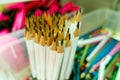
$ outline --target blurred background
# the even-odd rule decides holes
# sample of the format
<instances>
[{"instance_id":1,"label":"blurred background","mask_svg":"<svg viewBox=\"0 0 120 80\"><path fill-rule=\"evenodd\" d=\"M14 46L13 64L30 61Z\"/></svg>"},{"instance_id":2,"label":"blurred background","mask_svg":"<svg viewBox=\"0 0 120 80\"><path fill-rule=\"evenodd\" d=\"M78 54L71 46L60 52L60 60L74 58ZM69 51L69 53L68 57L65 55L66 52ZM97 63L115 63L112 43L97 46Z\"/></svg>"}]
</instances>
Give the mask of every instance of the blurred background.
<instances>
[{"instance_id":1,"label":"blurred background","mask_svg":"<svg viewBox=\"0 0 120 80\"><path fill-rule=\"evenodd\" d=\"M82 12L87 13L94 10L101 8L107 8L115 10L120 10L120 0L89 0L91 1L87 0L60 0L60 3L63 5L68 2L70 1L75 2L73 3L81 6L81 7L84 11ZM4 4L8 3L17 2L28 1L32 1L30 0L18 0L20 1L16 0L1 0L0 3L0 10L3 10L4 6Z\"/></svg>"},{"instance_id":2,"label":"blurred background","mask_svg":"<svg viewBox=\"0 0 120 80\"><path fill-rule=\"evenodd\" d=\"M75 4L80 5L83 11L83 13L88 13L95 10L103 8L106 8L115 10L119 11L120 9L120 0L89 0L91 1L88 0L70 0L73 1L74 3ZM61 0L61 4L65 4L66 2L71 1L69 0Z\"/></svg>"}]
</instances>

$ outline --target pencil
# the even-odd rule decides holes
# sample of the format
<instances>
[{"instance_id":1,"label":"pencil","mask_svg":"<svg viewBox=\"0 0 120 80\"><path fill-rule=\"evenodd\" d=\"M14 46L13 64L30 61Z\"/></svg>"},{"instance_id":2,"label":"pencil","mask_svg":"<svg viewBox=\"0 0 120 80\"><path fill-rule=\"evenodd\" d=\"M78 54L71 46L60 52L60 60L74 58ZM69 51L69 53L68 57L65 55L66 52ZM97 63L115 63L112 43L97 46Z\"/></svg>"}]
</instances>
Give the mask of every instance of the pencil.
<instances>
[{"instance_id":1,"label":"pencil","mask_svg":"<svg viewBox=\"0 0 120 80\"><path fill-rule=\"evenodd\" d=\"M31 29L30 22L29 18L26 18L26 22L25 26L26 24L25 33L25 38L27 49L30 62L30 65L33 79L34 78L36 78L36 70L35 61L34 48L34 43L33 38L31 32L32 32Z\"/></svg>"},{"instance_id":2,"label":"pencil","mask_svg":"<svg viewBox=\"0 0 120 80\"><path fill-rule=\"evenodd\" d=\"M44 80L45 78L45 60L46 52L45 41L44 34L43 31L41 36L39 46L40 44L39 48L40 52L40 68L41 80Z\"/></svg>"},{"instance_id":3,"label":"pencil","mask_svg":"<svg viewBox=\"0 0 120 80\"><path fill-rule=\"evenodd\" d=\"M70 38L70 34L65 34L68 36L64 38L66 39L65 51L63 57L63 61L61 69L60 78L60 80L64 80L65 76L65 71L67 68L67 63L69 60L71 48ZM68 37L69 37L69 38L68 39Z\"/></svg>"},{"instance_id":4,"label":"pencil","mask_svg":"<svg viewBox=\"0 0 120 80\"><path fill-rule=\"evenodd\" d=\"M62 62L63 54L64 50L63 45L63 39L59 42L59 46L58 46L56 55L55 60L55 65L54 69L53 78L52 80L58 80L58 76L59 76L60 69Z\"/></svg>"},{"instance_id":5,"label":"pencil","mask_svg":"<svg viewBox=\"0 0 120 80\"><path fill-rule=\"evenodd\" d=\"M65 79L68 79L70 76L72 68L74 57L77 45L77 42L79 38L79 34L80 24L79 26L80 22L78 21L80 21L79 17L80 19L80 14L79 10L76 17L75 15L76 19L75 21L72 25L71 23L70 30L70 34L72 34L71 37L71 50L70 59L68 63L68 67L66 73ZM73 32L73 30L74 30L74 31Z\"/></svg>"}]
</instances>

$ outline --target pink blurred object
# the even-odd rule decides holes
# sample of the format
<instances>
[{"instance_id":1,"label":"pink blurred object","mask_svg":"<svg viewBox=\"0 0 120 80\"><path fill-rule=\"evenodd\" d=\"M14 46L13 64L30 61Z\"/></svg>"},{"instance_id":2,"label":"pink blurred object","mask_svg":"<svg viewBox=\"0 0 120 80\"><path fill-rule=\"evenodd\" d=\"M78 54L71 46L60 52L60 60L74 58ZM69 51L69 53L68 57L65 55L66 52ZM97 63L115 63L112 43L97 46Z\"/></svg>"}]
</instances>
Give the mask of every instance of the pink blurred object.
<instances>
[{"instance_id":1,"label":"pink blurred object","mask_svg":"<svg viewBox=\"0 0 120 80\"><path fill-rule=\"evenodd\" d=\"M22 80L30 80L29 77L27 77Z\"/></svg>"},{"instance_id":2,"label":"pink blurred object","mask_svg":"<svg viewBox=\"0 0 120 80\"><path fill-rule=\"evenodd\" d=\"M36 15L36 17L40 15L40 17L43 13L42 10L38 9L37 9L34 14L35 17Z\"/></svg>"},{"instance_id":3,"label":"pink blurred object","mask_svg":"<svg viewBox=\"0 0 120 80\"><path fill-rule=\"evenodd\" d=\"M59 4L58 0L49 0L48 7L50 7L54 5L60 6L59 5Z\"/></svg>"},{"instance_id":4,"label":"pink blurred object","mask_svg":"<svg viewBox=\"0 0 120 80\"><path fill-rule=\"evenodd\" d=\"M17 10L15 9L19 10L23 9L25 6L26 5L22 2L23 3L20 3L8 4L6 7L7 10L11 10L14 9Z\"/></svg>"},{"instance_id":5,"label":"pink blurred object","mask_svg":"<svg viewBox=\"0 0 120 80\"><path fill-rule=\"evenodd\" d=\"M25 7L26 13L27 13L32 10L38 7L42 6L42 7L46 5L40 1L35 1L28 3Z\"/></svg>"},{"instance_id":6,"label":"pink blurred object","mask_svg":"<svg viewBox=\"0 0 120 80\"><path fill-rule=\"evenodd\" d=\"M0 44L1 54L0 55L4 61L10 68L12 70L16 72L20 71L26 67L27 66L29 62L28 63L28 58L26 56L24 52L24 50L20 44L15 44L13 45L10 43L14 42L18 42L18 39L15 37L9 36L11 35L6 35L4 38L4 35L1 39L0 37Z\"/></svg>"},{"instance_id":7,"label":"pink blurred object","mask_svg":"<svg viewBox=\"0 0 120 80\"><path fill-rule=\"evenodd\" d=\"M51 6L49 10L52 15L57 12L58 12L59 8L60 7L56 4L55 4Z\"/></svg>"},{"instance_id":8,"label":"pink blurred object","mask_svg":"<svg viewBox=\"0 0 120 80\"><path fill-rule=\"evenodd\" d=\"M71 2L69 2L63 6L60 10L60 13L63 14L69 11L70 11L73 6L73 3Z\"/></svg>"},{"instance_id":9,"label":"pink blurred object","mask_svg":"<svg viewBox=\"0 0 120 80\"><path fill-rule=\"evenodd\" d=\"M0 13L0 21L5 21L9 19L9 16L8 15L4 15L1 11Z\"/></svg>"},{"instance_id":10,"label":"pink blurred object","mask_svg":"<svg viewBox=\"0 0 120 80\"><path fill-rule=\"evenodd\" d=\"M7 29L2 29L4 30L0 31L0 37L5 35L9 33L10 31Z\"/></svg>"},{"instance_id":11,"label":"pink blurred object","mask_svg":"<svg viewBox=\"0 0 120 80\"><path fill-rule=\"evenodd\" d=\"M23 8L21 11L20 9L20 11L16 13L15 19L13 24L12 31L16 31L24 27L25 20L26 12Z\"/></svg>"},{"instance_id":12,"label":"pink blurred object","mask_svg":"<svg viewBox=\"0 0 120 80\"><path fill-rule=\"evenodd\" d=\"M79 10L81 8L78 6L73 6L70 10L70 12L74 12Z\"/></svg>"}]
</instances>

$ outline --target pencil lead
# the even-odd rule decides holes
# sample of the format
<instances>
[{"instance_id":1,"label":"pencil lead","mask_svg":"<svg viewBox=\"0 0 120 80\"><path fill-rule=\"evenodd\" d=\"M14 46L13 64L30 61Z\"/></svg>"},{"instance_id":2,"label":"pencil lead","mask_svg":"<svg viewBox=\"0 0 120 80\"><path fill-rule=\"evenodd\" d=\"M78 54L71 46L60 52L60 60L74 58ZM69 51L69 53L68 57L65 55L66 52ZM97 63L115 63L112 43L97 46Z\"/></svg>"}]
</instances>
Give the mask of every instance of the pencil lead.
<instances>
[{"instance_id":1,"label":"pencil lead","mask_svg":"<svg viewBox=\"0 0 120 80\"><path fill-rule=\"evenodd\" d=\"M52 36L51 35L51 33L49 31L48 37Z\"/></svg>"},{"instance_id":2,"label":"pencil lead","mask_svg":"<svg viewBox=\"0 0 120 80\"><path fill-rule=\"evenodd\" d=\"M77 28L79 29L79 21L77 24Z\"/></svg>"},{"instance_id":3,"label":"pencil lead","mask_svg":"<svg viewBox=\"0 0 120 80\"><path fill-rule=\"evenodd\" d=\"M40 26L40 31L42 31L42 28Z\"/></svg>"},{"instance_id":4,"label":"pencil lead","mask_svg":"<svg viewBox=\"0 0 120 80\"><path fill-rule=\"evenodd\" d=\"M53 28L52 33L54 36L54 30Z\"/></svg>"},{"instance_id":5,"label":"pencil lead","mask_svg":"<svg viewBox=\"0 0 120 80\"><path fill-rule=\"evenodd\" d=\"M56 37L54 37L54 42L56 42Z\"/></svg>"},{"instance_id":6,"label":"pencil lead","mask_svg":"<svg viewBox=\"0 0 120 80\"><path fill-rule=\"evenodd\" d=\"M67 31L69 34L69 27Z\"/></svg>"},{"instance_id":7,"label":"pencil lead","mask_svg":"<svg viewBox=\"0 0 120 80\"><path fill-rule=\"evenodd\" d=\"M42 36L44 36L44 33L42 31Z\"/></svg>"},{"instance_id":8,"label":"pencil lead","mask_svg":"<svg viewBox=\"0 0 120 80\"><path fill-rule=\"evenodd\" d=\"M64 39L61 40L61 45L63 45Z\"/></svg>"},{"instance_id":9,"label":"pencil lead","mask_svg":"<svg viewBox=\"0 0 120 80\"><path fill-rule=\"evenodd\" d=\"M71 35L69 33L69 41L71 39Z\"/></svg>"}]
</instances>

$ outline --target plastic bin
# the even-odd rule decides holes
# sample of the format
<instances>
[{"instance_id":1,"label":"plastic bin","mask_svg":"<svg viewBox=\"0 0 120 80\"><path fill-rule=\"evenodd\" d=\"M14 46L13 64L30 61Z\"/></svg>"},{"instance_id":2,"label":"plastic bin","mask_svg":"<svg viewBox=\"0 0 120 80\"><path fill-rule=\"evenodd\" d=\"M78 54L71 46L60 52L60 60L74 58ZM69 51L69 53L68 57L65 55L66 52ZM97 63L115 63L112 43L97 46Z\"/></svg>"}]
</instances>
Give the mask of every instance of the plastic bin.
<instances>
[{"instance_id":1,"label":"plastic bin","mask_svg":"<svg viewBox=\"0 0 120 80\"><path fill-rule=\"evenodd\" d=\"M29 65L29 61L27 53L27 51L24 38L23 35L24 37L24 30L20 30L20 31L10 34L6 35L2 37L0 37L0 69L1 69L0 71L2 75L6 76L6 79L8 80L23 80L23 78L30 75L31 74ZM5 79L1 79L4 80L5 80Z\"/></svg>"},{"instance_id":2,"label":"plastic bin","mask_svg":"<svg viewBox=\"0 0 120 80\"><path fill-rule=\"evenodd\" d=\"M120 36L120 12L112 11L114 10L104 9L100 9L95 11L94 11L88 14L83 15L82 18L82 25L80 34L82 35L100 26L102 26L110 30L114 33L118 35L114 35L113 37L119 40L120 40L119 38Z\"/></svg>"}]
</instances>

